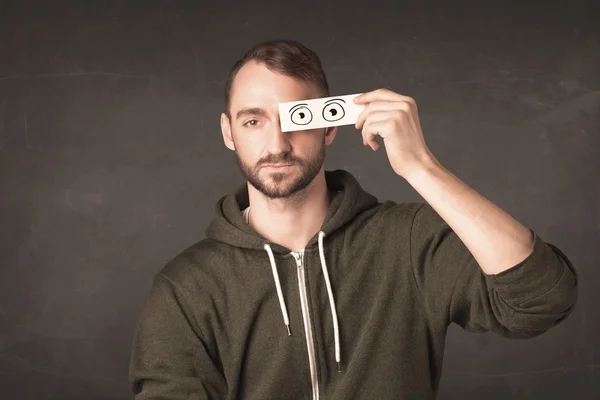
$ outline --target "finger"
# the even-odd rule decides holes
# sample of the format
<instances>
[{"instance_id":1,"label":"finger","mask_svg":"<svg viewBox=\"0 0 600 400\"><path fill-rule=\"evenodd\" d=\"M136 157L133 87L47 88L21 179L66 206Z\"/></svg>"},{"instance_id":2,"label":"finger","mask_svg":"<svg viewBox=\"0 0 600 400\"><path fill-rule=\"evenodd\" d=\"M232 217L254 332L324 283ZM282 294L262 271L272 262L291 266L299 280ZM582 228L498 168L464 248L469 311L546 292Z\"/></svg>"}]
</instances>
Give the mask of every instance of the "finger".
<instances>
[{"instance_id":1,"label":"finger","mask_svg":"<svg viewBox=\"0 0 600 400\"><path fill-rule=\"evenodd\" d=\"M363 145L367 145L368 143L373 141L373 135L381 135L381 132L374 131L370 128L374 123L388 121L393 118L392 111L375 111L370 113L369 117L364 124L361 133L363 137Z\"/></svg>"},{"instance_id":2,"label":"finger","mask_svg":"<svg viewBox=\"0 0 600 400\"><path fill-rule=\"evenodd\" d=\"M379 144L377 141L377 136L385 137L393 124L393 120L390 119L385 112L379 112L382 114L377 116L377 119L370 119L365 125L362 131L363 141L363 145L369 145L375 152L379 148Z\"/></svg>"},{"instance_id":3,"label":"finger","mask_svg":"<svg viewBox=\"0 0 600 400\"><path fill-rule=\"evenodd\" d=\"M379 144L377 141L377 137L378 135L376 131L374 132L363 133L363 145L367 145L373 149L375 151L379 148Z\"/></svg>"},{"instance_id":4,"label":"finger","mask_svg":"<svg viewBox=\"0 0 600 400\"><path fill-rule=\"evenodd\" d=\"M363 125L363 129L369 125L375 122L384 121L392 119L395 117L396 110L375 110L375 111L370 112L368 117L365 121Z\"/></svg>"},{"instance_id":5,"label":"finger","mask_svg":"<svg viewBox=\"0 0 600 400\"><path fill-rule=\"evenodd\" d=\"M400 94L384 88L381 88L376 90L364 93L354 98L353 101L358 104L368 103L374 101L378 100L397 101L407 101L411 102L416 103L411 97Z\"/></svg>"},{"instance_id":6,"label":"finger","mask_svg":"<svg viewBox=\"0 0 600 400\"><path fill-rule=\"evenodd\" d=\"M409 102L401 101L375 101L368 104L365 108L359 115L355 124L355 129L361 129L365 121L369 116L371 112L386 110L402 110L410 113L412 106Z\"/></svg>"}]
</instances>

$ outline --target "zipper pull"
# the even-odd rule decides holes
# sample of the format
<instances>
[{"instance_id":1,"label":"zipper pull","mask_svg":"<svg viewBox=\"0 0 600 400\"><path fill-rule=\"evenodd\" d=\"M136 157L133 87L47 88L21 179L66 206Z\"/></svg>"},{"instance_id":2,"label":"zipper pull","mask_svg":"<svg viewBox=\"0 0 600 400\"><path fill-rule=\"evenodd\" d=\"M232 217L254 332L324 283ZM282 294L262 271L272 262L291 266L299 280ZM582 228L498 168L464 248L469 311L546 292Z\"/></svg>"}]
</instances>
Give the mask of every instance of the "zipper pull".
<instances>
[{"instance_id":1,"label":"zipper pull","mask_svg":"<svg viewBox=\"0 0 600 400\"><path fill-rule=\"evenodd\" d=\"M294 257L296 261L297 267L300 268L301 266L301 261L299 253L293 252L292 253L292 254Z\"/></svg>"}]
</instances>

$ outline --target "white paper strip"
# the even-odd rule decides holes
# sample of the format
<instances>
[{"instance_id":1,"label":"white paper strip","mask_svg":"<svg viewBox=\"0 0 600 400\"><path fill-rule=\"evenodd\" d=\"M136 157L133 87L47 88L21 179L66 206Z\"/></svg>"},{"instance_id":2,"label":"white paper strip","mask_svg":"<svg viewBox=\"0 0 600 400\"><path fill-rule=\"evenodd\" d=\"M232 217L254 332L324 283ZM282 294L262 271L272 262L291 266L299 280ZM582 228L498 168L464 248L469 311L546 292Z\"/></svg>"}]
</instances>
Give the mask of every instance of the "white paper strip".
<instances>
[{"instance_id":1,"label":"white paper strip","mask_svg":"<svg viewBox=\"0 0 600 400\"><path fill-rule=\"evenodd\" d=\"M279 104L279 113L282 132L294 131L355 124L358 116L365 106L354 104L353 99L361 93L348 95L328 97L301 101L289 102Z\"/></svg>"}]
</instances>

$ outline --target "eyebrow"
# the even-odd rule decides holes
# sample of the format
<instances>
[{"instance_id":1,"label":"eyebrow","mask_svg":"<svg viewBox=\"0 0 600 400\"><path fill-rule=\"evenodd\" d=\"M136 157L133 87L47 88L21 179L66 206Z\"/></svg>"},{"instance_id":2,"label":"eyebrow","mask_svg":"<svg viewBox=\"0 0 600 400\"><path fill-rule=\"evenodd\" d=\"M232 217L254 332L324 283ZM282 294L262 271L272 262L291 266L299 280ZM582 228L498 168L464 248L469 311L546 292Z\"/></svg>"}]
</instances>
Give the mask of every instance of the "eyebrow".
<instances>
[{"instance_id":1,"label":"eyebrow","mask_svg":"<svg viewBox=\"0 0 600 400\"><path fill-rule=\"evenodd\" d=\"M250 115L261 116L265 116L267 115L266 111L262 108L258 107L252 107L250 108L244 108L237 112L236 116L236 120L244 116Z\"/></svg>"},{"instance_id":2,"label":"eyebrow","mask_svg":"<svg viewBox=\"0 0 600 400\"><path fill-rule=\"evenodd\" d=\"M328 104L329 102L336 101L341 101L345 103L345 101L343 99L339 98L334 98L329 100L328 100L323 104Z\"/></svg>"},{"instance_id":3,"label":"eyebrow","mask_svg":"<svg viewBox=\"0 0 600 400\"><path fill-rule=\"evenodd\" d=\"M289 112L290 114L297 108L302 106L306 106L309 104L305 103L301 103L297 104L290 108Z\"/></svg>"}]
</instances>

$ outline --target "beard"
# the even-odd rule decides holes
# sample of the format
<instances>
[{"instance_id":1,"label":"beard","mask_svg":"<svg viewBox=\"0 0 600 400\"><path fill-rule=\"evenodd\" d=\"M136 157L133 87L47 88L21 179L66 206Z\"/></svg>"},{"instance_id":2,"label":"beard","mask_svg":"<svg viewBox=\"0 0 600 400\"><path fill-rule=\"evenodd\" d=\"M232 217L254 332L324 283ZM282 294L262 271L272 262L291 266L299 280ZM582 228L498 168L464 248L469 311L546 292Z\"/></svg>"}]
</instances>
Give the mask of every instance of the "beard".
<instances>
[{"instance_id":1,"label":"beard","mask_svg":"<svg viewBox=\"0 0 600 400\"><path fill-rule=\"evenodd\" d=\"M235 151L236 158L241 172L244 177L251 185L268 198L273 199L284 198L288 198L306 188L313 180L323 166L326 152L325 137L323 137L323 141L316 151L311 152L311 156L305 160L293 156L289 153L285 153L278 155L270 155L261 160L254 165L249 164L239 156L238 152ZM291 166L283 172L273 172L263 173L263 178L260 175L262 167L268 164L288 164ZM268 177L264 177L268 173Z\"/></svg>"}]
</instances>

